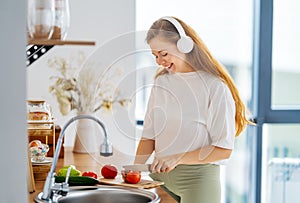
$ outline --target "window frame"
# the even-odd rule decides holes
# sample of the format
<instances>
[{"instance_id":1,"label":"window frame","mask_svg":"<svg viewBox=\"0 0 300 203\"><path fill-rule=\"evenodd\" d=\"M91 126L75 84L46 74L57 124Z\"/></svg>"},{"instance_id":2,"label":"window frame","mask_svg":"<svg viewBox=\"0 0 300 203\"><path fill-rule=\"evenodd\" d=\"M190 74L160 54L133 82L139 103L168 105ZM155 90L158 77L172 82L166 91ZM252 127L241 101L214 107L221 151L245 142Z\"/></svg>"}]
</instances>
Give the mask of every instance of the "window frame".
<instances>
[{"instance_id":1,"label":"window frame","mask_svg":"<svg viewBox=\"0 0 300 203\"><path fill-rule=\"evenodd\" d=\"M272 86L272 48L273 26L273 0L254 0L254 23L253 44L253 61L252 76L253 80L251 109L257 126L250 126L248 129L250 137L249 140L251 148L250 149L252 156L251 164L252 168L252 172L250 178L251 184L249 200L248 202L259 203L261 202L261 191L262 187L261 183L262 179L262 150L263 144L262 140L263 134L263 124L273 124L300 123L300 109L272 109L272 102L271 104L272 92L271 90Z\"/></svg>"}]
</instances>

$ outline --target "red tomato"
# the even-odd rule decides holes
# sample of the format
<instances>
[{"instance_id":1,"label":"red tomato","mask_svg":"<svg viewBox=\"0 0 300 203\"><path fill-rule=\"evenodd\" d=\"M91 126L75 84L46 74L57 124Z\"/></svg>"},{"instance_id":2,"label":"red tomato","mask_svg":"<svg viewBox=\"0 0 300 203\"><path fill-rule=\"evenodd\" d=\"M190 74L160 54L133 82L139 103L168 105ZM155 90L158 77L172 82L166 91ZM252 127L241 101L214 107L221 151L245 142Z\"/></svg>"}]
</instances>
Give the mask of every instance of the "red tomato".
<instances>
[{"instance_id":1,"label":"red tomato","mask_svg":"<svg viewBox=\"0 0 300 203\"><path fill-rule=\"evenodd\" d=\"M139 183L141 179L141 175L139 171L129 171L124 174L122 174L123 176L123 178L126 183L135 184Z\"/></svg>"},{"instance_id":2,"label":"red tomato","mask_svg":"<svg viewBox=\"0 0 300 203\"><path fill-rule=\"evenodd\" d=\"M97 179L98 179L98 177L96 173L91 171L86 171L82 173L82 176L86 176L91 177Z\"/></svg>"},{"instance_id":3,"label":"red tomato","mask_svg":"<svg viewBox=\"0 0 300 203\"><path fill-rule=\"evenodd\" d=\"M105 178L109 179L113 179L117 176L118 172L117 168L115 166L111 165L104 165L101 170L101 175Z\"/></svg>"}]
</instances>

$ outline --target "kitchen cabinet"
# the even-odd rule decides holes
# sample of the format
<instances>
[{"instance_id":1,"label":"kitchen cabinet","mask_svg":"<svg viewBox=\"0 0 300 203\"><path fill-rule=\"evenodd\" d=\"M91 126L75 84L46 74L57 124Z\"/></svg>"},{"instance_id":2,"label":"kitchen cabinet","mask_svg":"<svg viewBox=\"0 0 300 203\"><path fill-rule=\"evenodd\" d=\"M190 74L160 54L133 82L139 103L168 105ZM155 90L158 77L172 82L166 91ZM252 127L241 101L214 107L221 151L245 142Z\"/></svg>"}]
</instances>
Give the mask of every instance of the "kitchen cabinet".
<instances>
[{"instance_id":1,"label":"kitchen cabinet","mask_svg":"<svg viewBox=\"0 0 300 203\"><path fill-rule=\"evenodd\" d=\"M29 139L29 143L37 138L39 138L36 140L40 140L44 142L41 143L44 143L50 146L49 144L51 144L51 154L52 156L55 152L55 145L56 141L55 134L55 123L52 121L48 121L44 122L28 122L28 126L27 130ZM47 139L49 138L50 136L52 140Z\"/></svg>"}]
</instances>

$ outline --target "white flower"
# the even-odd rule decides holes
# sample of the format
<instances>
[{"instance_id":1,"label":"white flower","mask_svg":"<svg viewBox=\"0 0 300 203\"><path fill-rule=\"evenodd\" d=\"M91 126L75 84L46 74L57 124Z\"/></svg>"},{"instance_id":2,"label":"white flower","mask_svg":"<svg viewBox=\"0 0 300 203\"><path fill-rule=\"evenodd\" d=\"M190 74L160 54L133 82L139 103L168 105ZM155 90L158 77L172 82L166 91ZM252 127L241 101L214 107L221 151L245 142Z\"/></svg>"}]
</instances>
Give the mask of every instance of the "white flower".
<instances>
[{"instance_id":1,"label":"white flower","mask_svg":"<svg viewBox=\"0 0 300 203\"><path fill-rule=\"evenodd\" d=\"M58 97L57 100L59 104L59 108L61 113L63 114L61 115L67 115L71 110L71 104L68 99L69 98L63 97Z\"/></svg>"},{"instance_id":2,"label":"white flower","mask_svg":"<svg viewBox=\"0 0 300 203\"><path fill-rule=\"evenodd\" d=\"M111 110L113 103L118 103L123 106L127 105L130 101L127 99L117 99L121 92L114 86L114 82L115 77L119 76L123 73L121 69L117 69L112 73L108 71L105 77L98 73L99 67L85 67L85 69L79 70L84 61L82 53L79 53L78 60L71 59L67 60L63 58L55 58L49 61L49 67L57 70L59 74L58 76L52 76L49 78L55 82L50 86L49 91L56 97L59 104L59 108L62 115L66 115L70 112L75 109L79 112L88 112L92 113L97 111L102 108L106 110ZM74 77L77 75L78 73L78 77ZM70 61L73 63L68 63ZM74 63L77 61L77 64Z\"/></svg>"}]
</instances>

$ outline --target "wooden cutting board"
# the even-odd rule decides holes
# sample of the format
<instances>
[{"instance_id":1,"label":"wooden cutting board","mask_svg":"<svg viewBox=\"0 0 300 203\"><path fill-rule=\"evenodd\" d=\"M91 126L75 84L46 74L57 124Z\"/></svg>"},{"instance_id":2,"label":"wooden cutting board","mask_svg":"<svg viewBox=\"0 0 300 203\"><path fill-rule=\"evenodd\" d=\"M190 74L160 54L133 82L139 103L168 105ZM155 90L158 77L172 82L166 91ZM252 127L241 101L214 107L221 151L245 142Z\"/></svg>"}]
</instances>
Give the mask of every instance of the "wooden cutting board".
<instances>
[{"instance_id":1,"label":"wooden cutting board","mask_svg":"<svg viewBox=\"0 0 300 203\"><path fill-rule=\"evenodd\" d=\"M152 188L157 187L164 184L164 183L159 181L147 180L142 178L139 183L135 184L133 184L125 183L122 178L123 177L118 175L115 179L110 179L100 178L99 181L100 183L105 184L120 186L130 187L135 188L149 189Z\"/></svg>"}]
</instances>

